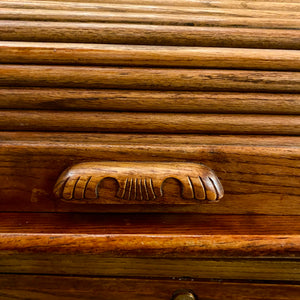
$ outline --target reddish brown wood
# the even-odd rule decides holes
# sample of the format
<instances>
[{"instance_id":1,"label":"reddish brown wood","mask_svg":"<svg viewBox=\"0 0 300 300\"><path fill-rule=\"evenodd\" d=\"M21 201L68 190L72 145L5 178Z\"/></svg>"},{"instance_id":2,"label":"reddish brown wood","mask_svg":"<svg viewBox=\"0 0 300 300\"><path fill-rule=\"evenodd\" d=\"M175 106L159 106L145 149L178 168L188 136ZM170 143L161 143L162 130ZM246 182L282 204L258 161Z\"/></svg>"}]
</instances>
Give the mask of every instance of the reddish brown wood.
<instances>
[{"instance_id":1,"label":"reddish brown wood","mask_svg":"<svg viewBox=\"0 0 300 300\"><path fill-rule=\"evenodd\" d=\"M116 278L65 276L25 275L4 274L0 276L0 290L2 299L28 298L36 300L45 299L55 299L68 300L72 299L97 300L106 298L124 300L130 299L135 300L163 300L170 299L174 292L183 289L188 290L192 290L199 299L205 299L218 300L223 299L246 300L276 300L297 299L300 291L300 287L296 285L281 283L270 284L266 283L252 283L200 281L192 279L170 279Z\"/></svg>"},{"instance_id":2,"label":"reddish brown wood","mask_svg":"<svg viewBox=\"0 0 300 300\"><path fill-rule=\"evenodd\" d=\"M132 211L141 212L145 211L174 212L200 212L204 213L233 214L257 213L283 215L298 215L299 207L299 137L263 136L212 136L190 135L127 135L117 134L45 133L6 133L2 132L0 136L3 144L0 149L1 156L1 199L0 206L2 211L63 211L88 211L92 212L117 211ZM70 204L55 200L52 190L58 177L65 169L77 163L96 161L140 161L167 162L174 161L203 163L215 171L225 189L225 196L221 201L215 204L187 205L174 206L140 205L122 206ZM114 187L113 183L106 181L103 196Z\"/></svg>"}]
</instances>

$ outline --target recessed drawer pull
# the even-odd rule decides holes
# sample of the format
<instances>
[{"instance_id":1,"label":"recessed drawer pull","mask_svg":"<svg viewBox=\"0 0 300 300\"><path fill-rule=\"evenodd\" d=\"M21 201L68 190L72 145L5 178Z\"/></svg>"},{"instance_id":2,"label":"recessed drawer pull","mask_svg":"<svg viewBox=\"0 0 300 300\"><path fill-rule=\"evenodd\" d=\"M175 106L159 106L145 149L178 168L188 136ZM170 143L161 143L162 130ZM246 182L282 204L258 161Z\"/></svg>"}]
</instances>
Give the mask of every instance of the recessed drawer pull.
<instances>
[{"instance_id":1,"label":"recessed drawer pull","mask_svg":"<svg viewBox=\"0 0 300 300\"><path fill-rule=\"evenodd\" d=\"M167 162L90 162L88 163L81 163L73 166L64 171L58 179L54 188L54 193L58 199L69 202L79 203L102 204L183 204L196 203L200 201L216 201L222 198L224 193L223 188L216 174L210 169L204 165L195 163Z\"/></svg>"}]
</instances>

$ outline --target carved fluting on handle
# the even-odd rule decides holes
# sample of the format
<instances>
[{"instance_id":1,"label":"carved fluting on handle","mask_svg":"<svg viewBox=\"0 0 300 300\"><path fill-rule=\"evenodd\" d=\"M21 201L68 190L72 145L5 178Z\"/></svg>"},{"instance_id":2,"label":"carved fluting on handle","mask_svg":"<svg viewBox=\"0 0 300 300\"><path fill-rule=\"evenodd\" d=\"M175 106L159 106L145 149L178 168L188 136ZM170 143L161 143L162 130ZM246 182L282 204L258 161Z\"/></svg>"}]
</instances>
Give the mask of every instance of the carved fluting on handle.
<instances>
[{"instance_id":1,"label":"carved fluting on handle","mask_svg":"<svg viewBox=\"0 0 300 300\"><path fill-rule=\"evenodd\" d=\"M89 163L81 163L70 168L61 174L54 188L54 193L56 197L64 201L82 203L127 204L154 203L177 204L184 204L193 203L201 201L217 201L223 197L223 188L215 173L210 169L202 164L190 163L184 163L144 162L93 162ZM100 196L100 192L104 179L110 179L116 183L117 189L113 196ZM174 184L168 190L169 194L164 192L168 179L173 179L181 189L180 195L173 195L178 190ZM177 199L181 196L181 200Z\"/></svg>"}]
</instances>

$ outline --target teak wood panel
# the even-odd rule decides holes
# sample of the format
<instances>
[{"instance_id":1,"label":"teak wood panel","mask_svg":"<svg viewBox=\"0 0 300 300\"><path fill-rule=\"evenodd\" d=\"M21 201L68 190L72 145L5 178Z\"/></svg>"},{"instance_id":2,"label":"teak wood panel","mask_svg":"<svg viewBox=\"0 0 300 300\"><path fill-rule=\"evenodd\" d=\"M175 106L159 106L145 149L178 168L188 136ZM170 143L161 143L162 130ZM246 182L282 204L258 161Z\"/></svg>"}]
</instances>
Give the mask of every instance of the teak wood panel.
<instances>
[{"instance_id":1,"label":"teak wood panel","mask_svg":"<svg viewBox=\"0 0 300 300\"><path fill-rule=\"evenodd\" d=\"M10 41L59 42L125 44L160 45L192 46L207 47L231 47L254 48L291 49L297 50L300 49L299 38L299 33L297 30L275 29L232 28L218 27L174 26L142 24L102 23L68 22L18 21L12 20L0 20L0 40Z\"/></svg>"},{"instance_id":2,"label":"teak wood panel","mask_svg":"<svg viewBox=\"0 0 300 300\"><path fill-rule=\"evenodd\" d=\"M244 300L280 300L293 299L295 300L299 298L300 288L298 285L283 283L267 284L269 283L253 283L198 281L193 279L147 279L139 278L135 279L127 278L84 277L72 276L20 275L10 274L0 274L0 292L2 300L10 300L18 298L23 298L35 300L39 300L43 299L52 300L58 299L63 300L70 300L74 299L87 300L112 299L125 300L129 299L134 300L163 300L170 299L174 293L179 290L192 290L195 295L200 299L220 300L221 299Z\"/></svg>"},{"instance_id":3,"label":"teak wood panel","mask_svg":"<svg viewBox=\"0 0 300 300\"><path fill-rule=\"evenodd\" d=\"M1 184L0 205L1 211L50 211L78 211L103 212L110 211L195 212L225 214L242 214L257 213L281 215L297 215L299 210L299 137L225 136L206 136L188 135L184 136L162 135L134 135L110 134L52 133L17 133L1 132L2 143L1 152ZM117 161L194 162L203 163L213 170L219 178L224 188L225 197L215 204L183 205L125 205L110 205L70 204L55 200L53 193L53 188L60 174L67 168L77 163L94 161L98 162L112 160ZM115 187L112 182L107 182L100 191L100 197L105 198L105 194L114 191Z\"/></svg>"},{"instance_id":4,"label":"teak wood panel","mask_svg":"<svg viewBox=\"0 0 300 300\"><path fill-rule=\"evenodd\" d=\"M88 22L111 23L123 23L161 25L186 26L204 26L227 27L257 28L266 29L300 29L300 21L296 18L286 19L288 18L277 19L269 17L260 18L256 17L241 17L218 14L213 16L209 15L179 14L175 14L156 12L146 13L126 12L126 13L114 11L110 12L105 11L100 13L95 11L59 10L43 9L1 8L0 13L0 19L5 20L32 21L39 21L74 22Z\"/></svg>"},{"instance_id":5,"label":"teak wood panel","mask_svg":"<svg viewBox=\"0 0 300 300\"><path fill-rule=\"evenodd\" d=\"M244 300L280 300L293 299L295 300L299 298L300 288L298 285L283 283L267 284L269 283L253 283L198 281L193 279L147 279L139 278L135 279L125 278L86 277L72 276L19 275L9 274L2 274L0 277L0 292L3 300L10 300L18 298L23 298L35 300L39 300L43 299L52 300L58 299L63 300L70 300L74 299L87 300L112 299L125 300L129 299L136 300L163 300L170 299L174 293L179 290L192 290L195 295L200 299L220 300L221 299Z\"/></svg>"},{"instance_id":6,"label":"teak wood panel","mask_svg":"<svg viewBox=\"0 0 300 300\"><path fill-rule=\"evenodd\" d=\"M198 133L207 134L211 133L218 134L251 134L296 135L300 135L300 116L296 115L281 115L227 114L205 114L161 113L123 112L86 112L44 111L0 110L0 130L21 131L62 131L95 132L162 133Z\"/></svg>"},{"instance_id":7,"label":"teak wood panel","mask_svg":"<svg viewBox=\"0 0 300 300\"><path fill-rule=\"evenodd\" d=\"M237 69L300 71L300 54L297 50L261 49L218 48L159 46L123 45L117 45L61 43L10 42L0 41L0 63L37 64L55 64L88 65L112 65L135 66L184 67L198 68Z\"/></svg>"},{"instance_id":8,"label":"teak wood panel","mask_svg":"<svg viewBox=\"0 0 300 300\"><path fill-rule=\"evenodd\" d=\"M101 88L144 90L163 90L198 91L230 91L245 92L296 93L300 93L300 72L237 70L195 69L153 68L106 67L84 66L63 66L31 65L8 65L0 65L0 86L63 87L90 88L103 89Z\"/></svg>"},{"instance_id":9,"label":"teak wood panel","mask_svg":"<svg viewBox=\"0 0 300 300\"><path fill-rule=\"evenodd\" d=\"M204 113L233 113L278 114L300 114L300 94L245 93L231 92L197 92L171 91L111 90L64 89L50 88L44 88L0 87L0 108L11 109L52 110L69 110L116 111L175 112Z\"/></svg>"}]
</instances>

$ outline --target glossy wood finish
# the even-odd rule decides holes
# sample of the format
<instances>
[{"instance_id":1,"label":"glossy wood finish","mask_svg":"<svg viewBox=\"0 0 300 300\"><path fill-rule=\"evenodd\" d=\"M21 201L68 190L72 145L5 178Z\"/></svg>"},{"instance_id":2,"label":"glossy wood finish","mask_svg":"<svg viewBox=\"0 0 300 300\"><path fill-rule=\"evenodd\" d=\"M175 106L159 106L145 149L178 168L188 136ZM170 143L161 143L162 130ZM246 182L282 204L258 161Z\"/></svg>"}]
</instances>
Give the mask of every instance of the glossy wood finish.
<instances>
[{"instance_id":1,"label":"glossy wood finish","mask_svg":"<svg viewBox=\"0 0 300 300\"><path fill-rule=\"evenodd\" d=\"M64 171L58 178L53 191L56 197L61 200L69 203L106 204L174 204L200 203L203 201L213 202L218 201L223 197L224 193L223 187L215 173L203 164L170 162L124 162L100 161L77 164ZM114 181L118 189L114 188L101 199L99 190L102 188L102 183L108 179ZM166 195L165 190L169 180L175 180L177 184L171 186L168 191L169 195ZM178 185L180 185L180 189L178 194Z\"/></svg>"},{"instance_id":2,"label":"glossy wood finish","mask_svg":"<svg viewBox=\"0 0 300 300\"><path fill-rule=\"evenodd\" d=\"M11 42L0 42L0 63L37 64L61 64L84 65L108 65L141 66L180 67L230 69L243 69L266 70L300 71L300 55L298 51L292 50L249 49L225 48L174 47L170 46L112 45L57 43Z\"/></svg>"},{"instance_id":3,"label":"glossy wood finish","mask_svg":"<svg viewBox=\"0 0 300 300\"><path fill-rule=\"evenodd\" d=\"M156 113L92 112L39 111L0 110L0 130L20 131L63 131L96 132L117 132L150 133L199 133L206 134L210 133L221 134L249 134L300 135L300 116L294 115L253 115L231 114L199 114L165 113Z\"/></svg>"},{"instance_id":4,"label":"glossy wood finish","mask_svg":"<svg viewBox=\"0 0 300 300\"><path fill-rule=\"evenodd\" d=\"M230 91L245 92L300 93L300 72L259 71L245 70L178 69L166 68L139 68L117 67L54 66L34 65L0 65L0 86L12 86L65 87L109 89L168 90L191 91Z\"/></svg>"},{"instance_id":5,"label":"glossy wood finish","mask_svg":"<svg viewBox=\"0 0 300 300\"><path fill-rule=\"evenodd\" d=\"M294 94L247 93L231 92L199 92L169 91L115 90L71 89L43 88L0 87L0 108L9 109L54 110L75 110L84 111L88 110L99 111L125 111L176 112L209 113L235 113L278 114L300 114L300 94Z\"/></svg>"},{"instance_id":6,"label":"glossy wood finish","mask_svg":"<svg viewBox=\"0 0 300 300\"><path fill-rule=\"evenodd\" d=\"M130 299L135 300L163 300L170 299L175 291L184 289L191 290L195 293L199 300L203 299L218 300L222 299L245 300L276 300L297 299L299 295L300 289L298 285L283 283L252 283L200 281L185 279L144 279L89 277L67 276L56 276L34 275L30 276L22 275L4 274L0 276L0 292L3 300L8 300L25 297L34 300L44 299L51 300L57 299L66 300L76 299L91 300L107 299L105 298L124 300Z\"/></svg>"},{"instance_id":7,"label":"glossy wood finish","mask_svg":"<svg viewBox=\"0 0 300 300\"><path fill-rule=\"evenodd\" d=\"M224 136L178 135L101 134L91 133L48 133L2 132L0 136L2 141L1 150L1 211L8 211L70 211L130 211L143 212L147 211L172 212L195 212L225 214L249 214L257 213L281 215L298 215L299 209L299 137L267 136ZM168 162L173 161L202 163L213 169L221 181L225 191L225 196L219 203L211 204L170 206L140 205L123 206L67 204L62 201L55 201L52 191L58 177L65 169L77 163L112 160L112 156L114 161L133 161ZM111 182L106 182L103 195L114 187Z\"/></svg>"},{"instance_id":8,"label":"glossy wood finish","mask_svg":"<svg viewBox=\"0 0 300 300\"><path fill-rule=\"evenodd\" d=\"M99 23L69 22L56 22L0 20L0 39L8 41L21 41L83 43L124 44L161 45L165 45L211 47L226 47L259 48L284 49L296 50L300 49L299 40L299 35L298 30L271 29L235 28L209 27L176 26L140 24L125 24L115 23L111 24Z\"/></svg>"},{"instance_id":9,"label":"glossy wood finish","mask_svg":"<svg viewBox=\"0 0 300 300\"><path fill-rule=\"evenodd\" d=\"M202 217L198 215L149 215L139 216L135 215L63 214L9 214L1 213L1 248L0 265L2 272L27 273L67 274L111 276L138 276L171 277L190 276L196 278L206 278L276 280L299 280L299 233L297 217L248 216L246 220L244 216L221 216L217 221L215 216ZM268 230L275 224L273 230Z\"/></svg>"},{"instance_id":10,"label":"glossy wood finish","mask_svg":"<svg viewBox=\"0 0 300 300\"><path fill-rule=\"evenodd\" d=\"M223 216L190 214L91 214L74 213L72 214L58 213L0 213L1 219L0 225L1 253L7 252L14 253L85 254L105 256L150 258L155 257L192 258L233 257L257 257L297 258L300 252L299 239L299 224L297 216L239 216L227 215Z\"/></svg>"}]
</instances>

